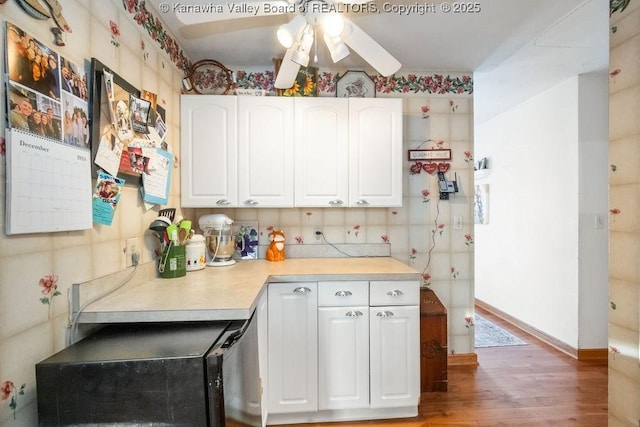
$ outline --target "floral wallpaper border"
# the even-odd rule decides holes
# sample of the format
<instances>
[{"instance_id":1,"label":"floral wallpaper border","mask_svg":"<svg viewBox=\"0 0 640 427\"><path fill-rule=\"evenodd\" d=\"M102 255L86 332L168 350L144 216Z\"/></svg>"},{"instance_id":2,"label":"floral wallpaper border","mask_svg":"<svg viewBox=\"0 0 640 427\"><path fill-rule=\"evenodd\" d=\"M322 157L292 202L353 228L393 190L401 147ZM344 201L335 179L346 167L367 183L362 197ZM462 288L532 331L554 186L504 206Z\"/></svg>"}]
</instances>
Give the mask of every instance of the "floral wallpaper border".
<instances>
[{"instance_id":1,"label":"floral wallpaper border","mask_svg":"<svg viewBox=\"0 0 640 427\"><path fill-rule=\"evenodd\" d=\"M133 15L133 18L137 24L144 28L149 36L160 45L161 49L165 51L178 68L186 72L191 65L191 61L185 55L183 50L174 38L167 33L163 26L163 23L148 10L144 0L122 0L125 11Z\"/></svg>"},{"instance_id":2,"label":"floral wallpaper border","mask_svg":"<svg viewBox=\"0 0 640 427\"><path fill-rule=\"evenodd\" d=\"M378 75L372 75L377 93L386 94L418 93L443 95L450 94L469 95L473 93L473 78L469 75L453 76L440 74L420 75L413 73L407 73L386 77ZM232 88L255 89L264 90L268 92L275 92L274 84L276 75L273 70L255 71L237 70L235 74L236 80ZM319 95L330 96L336 94L336 85L338 74L328 70L320 70L317 77L317 89Z\"/></svg>"}]
</instances>

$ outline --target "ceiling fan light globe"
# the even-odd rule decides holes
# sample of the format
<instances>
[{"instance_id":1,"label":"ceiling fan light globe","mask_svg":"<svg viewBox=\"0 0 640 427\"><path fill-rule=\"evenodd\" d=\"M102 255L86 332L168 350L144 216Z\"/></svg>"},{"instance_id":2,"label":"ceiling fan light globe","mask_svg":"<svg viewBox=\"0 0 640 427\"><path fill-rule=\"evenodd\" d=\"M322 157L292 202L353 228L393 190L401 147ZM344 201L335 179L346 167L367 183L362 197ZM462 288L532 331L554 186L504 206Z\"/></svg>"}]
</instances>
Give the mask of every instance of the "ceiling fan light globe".
<instances>
[{"instance_id":1,"label":"ceiling fan light globe","mask_svg":"<svg viewBox=\"0 0 640 427\"><path fill-rule=\"evenodd\" d=\"M332 13L325 16L322 20L322 26L324 33L332 37L337 37L343 32L345 24L344 23L344 19L339 15L335 13Z\"/></svg>"},{"instance_id":2,"label":"ceiling fan light globe","mask_svg":"<svg viewBox=\"0 0 640 427\"><path fill-rule=\"evenodd\" d=\"M282 27L280 27L277 31L277 38L280 44L284 47L288 49L292 46L295 40L291 34L288 30Z\"/></svg>"},{"instance_id":3,"label":"ceiling fan light globe","mask_svg":"<svg viewBox=\"0 0 640 427\"><path fill-rule=\"evenodd\" d=\"M288 49L293 45L299 36L301 32L307 26L306 20L303 16L297 15L289 22L280 26L276 33L278 40L282 46Z\"/></svg>"}]
</instances>

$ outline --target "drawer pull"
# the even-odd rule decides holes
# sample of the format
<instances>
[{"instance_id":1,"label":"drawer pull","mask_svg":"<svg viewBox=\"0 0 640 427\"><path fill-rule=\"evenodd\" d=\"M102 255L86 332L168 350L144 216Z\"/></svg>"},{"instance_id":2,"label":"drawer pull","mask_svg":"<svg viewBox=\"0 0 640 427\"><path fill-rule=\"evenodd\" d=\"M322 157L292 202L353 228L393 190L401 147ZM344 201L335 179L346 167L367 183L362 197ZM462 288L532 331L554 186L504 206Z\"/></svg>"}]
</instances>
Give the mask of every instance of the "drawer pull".
<instances>
[{"instance_id":1,"label":"drawer pull","mask_svg":"<svg viewBox=\"0 0 640 427\"><path fill-rule=\"evenodd\" d=\"M387 291L387 295L393 297L402 296L405 294L400 290L393 290L388 292Z\"/></svg>"},{"instance_id":2,"label":"drawer pull","mask_svg":"<svg viewBox=\"0 0 640 427\"><path fill-rule=\"evenodd\" d=\"M363 313L361 311L355 310L353 310L348 312L344 315L347 317L358 317L363 316Z\"/></svg>"},{"instance_id":3,"label":"drawer pull","mask_svg":"<svg viewBox=\"0 0 640 427\"><path fill-rule=\"evenodd\" d=\"M333 206L339 206L344 204L344 202L343 201L339 199L337 199L329 201L329 204Z\"/></svg>"},{"instance_id":4,"label":"drawer pull","mask_svg":"<svg viewBox=\"0 0 640 427\"><path fill-rule=\"evenodd\" d=\"M384 317L382 318L390 317L394 316L394 313L390 311L381 311L383 312L378 312L377 315L379 317Z\"/></svg>"},{"instance_id":5,"label":"drawer pull","mask_svg":"<svg viewBox=\"0 0 640 427\"><path fill-rule=\"evenodd\" d=\"M229 205L232 203L229 200L225 199L221 199L216 201L216 205L223 206Z\"/></svg>"},{"instance_id":6,"label":"drawer pull","mask_svg":"<svg viewBox=\"0 0 640 427\"><path fill-rule=\"evenodd\" d=\"M369 205L369 202L367 200L363 199L360 199L356 201L355 204L359 206L364 206Z\"/></svg>"},{"instance_id":7,"label":"drawer pull","mask_svg":"<svg viewBox=\"0 0 640 427\"><path fill-rule=\"evenodd\" d=\"M254 206L259 204L259 202L253 199L249 199L244 202L245 206L246 205Z\"/></svg>"},{"instance_id":8,"label":"drawer pull","mask_svg":"<svg viewBox=\"0 0 640 427\"><path fill-rule=\"evenodd\" d=\"M298 287L293 290L294 293L299 293L306 294L311 293L311 290L307 287Z\"/></svg>"},{"instance_id":9,"label":"drawer pull","mask_svg":"<svg viewBox=\"0 0 640 427\"><path fill-rule=\"evenodd\" d=\"M352 296L352 292L347 290L348 291L337 291L335 294L335 296L340 297Z\"/></svg>"}]
</instances>

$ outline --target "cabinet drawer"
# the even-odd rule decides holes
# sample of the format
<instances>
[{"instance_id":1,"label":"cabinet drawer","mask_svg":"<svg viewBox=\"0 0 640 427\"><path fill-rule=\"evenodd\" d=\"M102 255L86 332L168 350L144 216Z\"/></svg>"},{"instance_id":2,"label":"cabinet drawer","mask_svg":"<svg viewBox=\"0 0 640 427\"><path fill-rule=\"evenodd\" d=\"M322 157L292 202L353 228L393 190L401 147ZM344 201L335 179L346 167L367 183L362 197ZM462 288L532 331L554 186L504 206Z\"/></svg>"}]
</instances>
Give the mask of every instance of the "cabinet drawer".
<instances>
[{"instance_id":1,"label":"cabinet drawer","mask_svg":"<svg viewBox=\"0 0 640 427\"><path fill-rule=\"evenodd\" d=\"M420 300L419 285L419 281L370 281L370 306L393 305L418 305Z\"/></svg>"},{"instance_id":2,"label":"cabinet drawer","mask_svg":"<svg viewBox=\"0 0 640 427\"><path fill-rule=\"evenodd\" d=\"M318 306L349 306L362 305L367 306L369 303L369 285L368 281L329 281L318 283Z\"/></svg>"}]
</instances>

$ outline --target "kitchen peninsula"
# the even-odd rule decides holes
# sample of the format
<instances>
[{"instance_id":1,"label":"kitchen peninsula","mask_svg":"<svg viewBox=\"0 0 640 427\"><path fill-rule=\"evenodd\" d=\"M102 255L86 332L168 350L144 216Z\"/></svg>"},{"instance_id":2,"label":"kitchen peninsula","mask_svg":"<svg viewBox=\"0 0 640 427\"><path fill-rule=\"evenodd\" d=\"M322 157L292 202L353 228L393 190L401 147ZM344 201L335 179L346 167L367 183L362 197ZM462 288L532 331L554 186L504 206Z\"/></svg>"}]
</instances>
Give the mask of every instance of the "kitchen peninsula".
<instances>
[{"instance_id":1,"label":"kitchen peninsula","mask_svg":"<svg viewBox=\"0 0 640 427\"><path fill-rule=\"evenodd\" d=\"M80 324L173 322L172 323L219 321L251 319L257 326L257 345L250 353L257 354L260 382L257 407L268 424L280 424L412 417L416 416L420 395L420 332L419 327L420 273L403 263L390 257L364 257L360 258L291 258L279 263L262 260L241 261L231 266L211 267L172 279L154 278L124 287L101 299L87 305L77 317Z\"/></svg>"},{"instance_id":2,"label":"kitchen peninsula","mask_svg":"<svg viewBox=\"0 0 640 427\"><path fill-rule=\"evenodd\" d=\"M346 280L420 280L420 274L412 268L390 257L361 257L355 258L305 258L287 259L283 262L271 262L263 260L245 260L231 266L221 267L210 267L199 271L189 272L186 276L172 279L156 278L132 287L124 287L120 290L87 306L78 317L78 323L102 323L170 321L217 320L247 319L255 309L260 293L269 282L293 282L327 280L335 281Z\"/></svg>"}]
</instances>

